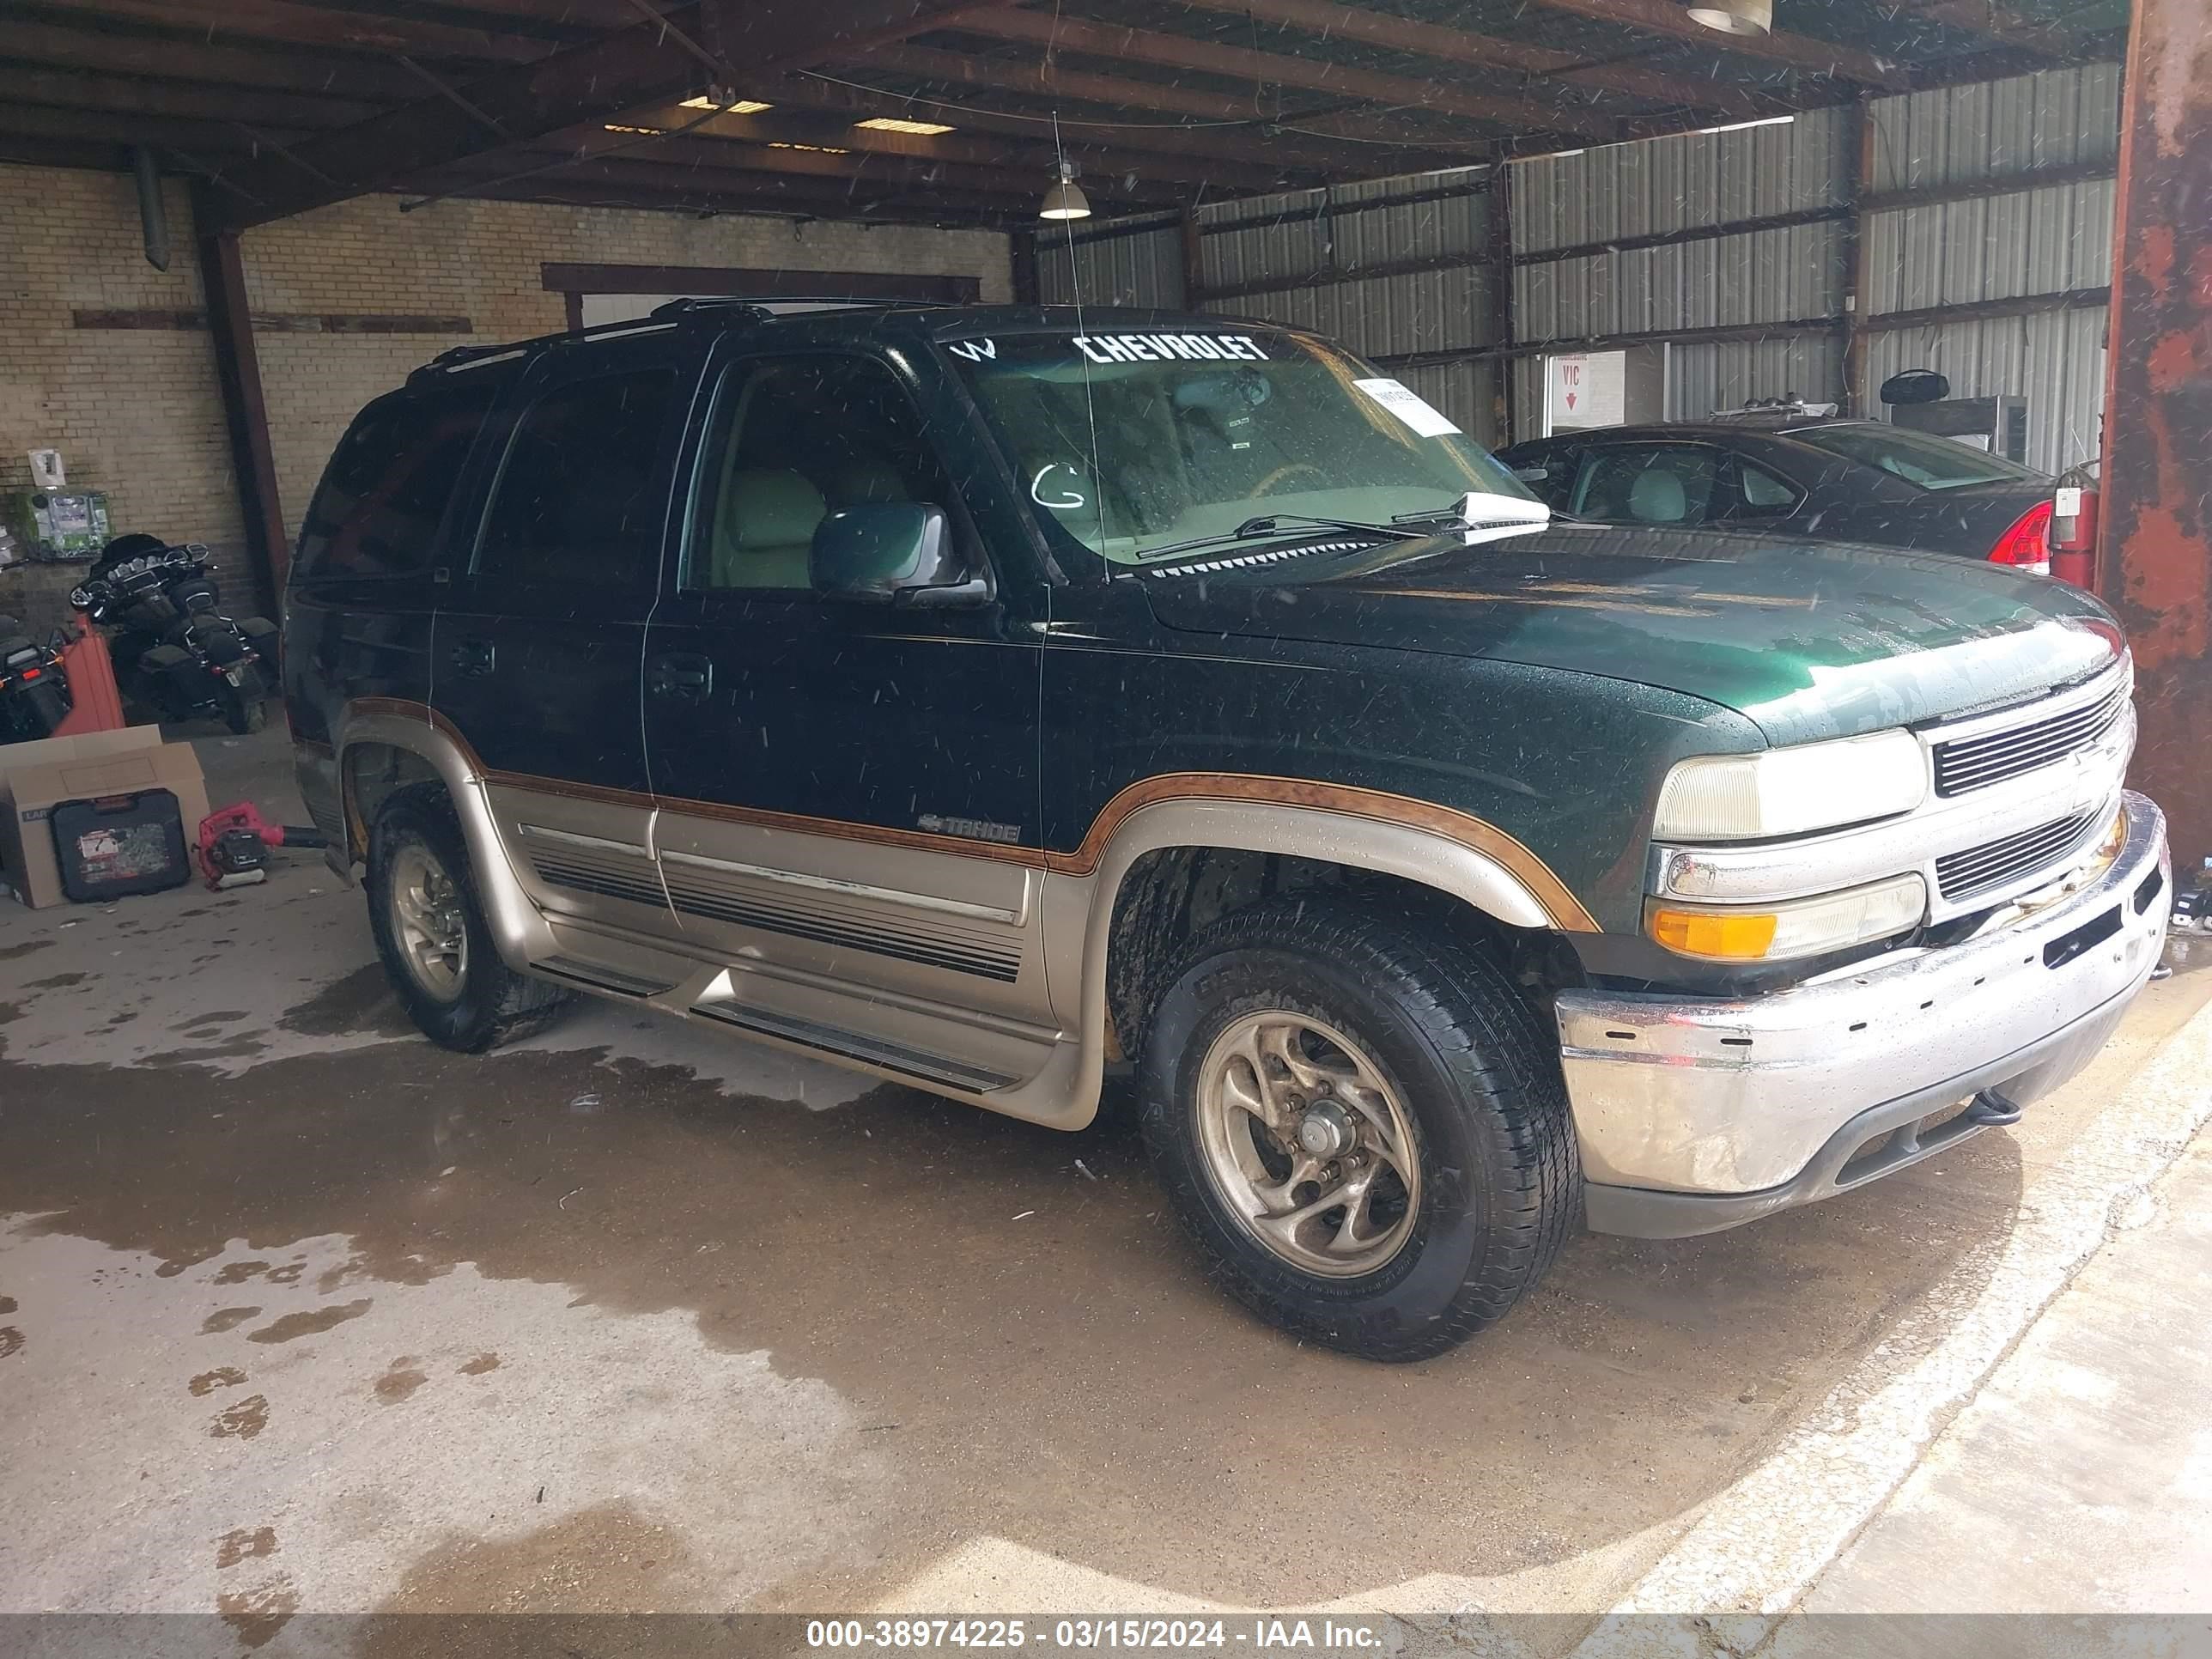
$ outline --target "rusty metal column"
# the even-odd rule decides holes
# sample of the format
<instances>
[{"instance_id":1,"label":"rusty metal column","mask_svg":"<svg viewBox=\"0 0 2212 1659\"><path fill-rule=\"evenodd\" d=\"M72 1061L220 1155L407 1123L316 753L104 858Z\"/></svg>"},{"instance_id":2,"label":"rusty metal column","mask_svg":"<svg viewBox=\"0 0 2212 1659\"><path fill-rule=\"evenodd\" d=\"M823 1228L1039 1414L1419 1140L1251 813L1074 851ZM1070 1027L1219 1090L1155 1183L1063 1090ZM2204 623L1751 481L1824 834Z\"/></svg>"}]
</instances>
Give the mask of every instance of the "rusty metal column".
<instances>
[{"instance_id":1,"label":"rusty metal column","mask_svg":"<svg viewBox=\"0 0 2212 1659\"><path fill-rule=\"evenodd\" d=\"M2142 729L2132 779L2169 813L2178 869L2195 869L2212 850L2212 59L2203 49L2212 9L2207 0L2135 0L2123 110L2104 450L2099 587L2125 622L2136 653Z\"/></svg>"},{"instance_id":2,"label":"rusty metal column","mask_svg":"<svg viewBox=\"0 0 2212 1659\"><path fill-rule=\"evenodd\" d=\"M195 228L206 313L258 607L262 615L278 619L289 553L279 498L264 395L243 275L238 231L221 228L203 185L194 198Z\"/></svg>"}]
</instances>

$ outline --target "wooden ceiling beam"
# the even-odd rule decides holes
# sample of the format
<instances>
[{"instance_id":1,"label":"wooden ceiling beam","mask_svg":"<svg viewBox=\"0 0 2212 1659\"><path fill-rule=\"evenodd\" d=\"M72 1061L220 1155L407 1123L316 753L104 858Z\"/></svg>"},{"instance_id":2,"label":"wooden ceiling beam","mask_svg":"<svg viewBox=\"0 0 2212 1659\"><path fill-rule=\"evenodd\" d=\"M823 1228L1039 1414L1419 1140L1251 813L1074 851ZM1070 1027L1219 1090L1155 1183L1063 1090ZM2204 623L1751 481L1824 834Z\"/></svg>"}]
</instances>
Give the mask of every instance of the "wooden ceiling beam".
<instances>
[{"instance_id":1,"label":"wooden ceiling beam","mask_svg":"<svg viewBox=\"0 0 2212 1659\"><path fill-rule=\"evenodd\" d=\"M562 188L595 191L601 201L619 205L628 195L654 205L675 207L697 202L703 210L793 212L825 219L863 219L889 208L934 222L971 222L979 219L1034 221L1037 192L1015 196L907 185L827 180L783 174L746 174L613 158L570 162L523 177L484 176L487 157L436 171L415 182L441 195ZM526 150L500 158L508 165L534 158Z\"/></svg>"},{"instance_id":2,"label":"wooden ceiling beam","mask_svg":"<svg viewBox=\"0 0 2212 1659\"><path fill-rule=\"evenodd\" d=\"M252 164L253 176L234 180L270 207L240 218L240 227L370 191L453 162L528 144L568 127L611 119L625 108L683 97L718 76L713 52L700 44L702 7L690 4L590 43L561 49L532 63L501 66L373 119L312 139L287 158ZM812 58L845 39L878 40L888 27L878 14L895 10L908 31L919 32L976 0L745 0L742 13L752 32L744 64L753 72L773 73ZM718 10L739 0L708 0Z\"/></svg>"},{"instance_id":3,"label":"wooden ceiling beam","mask_svg":"<svg viewBox=\"0 0 2212 1659\"><path fill-rule=\"evenodd\" d=\"M1342 147L1262 130L1264 123L1256 116L1237 127L1163 123L1099 122L1099 112L1114 111L1071 96L1060 129L1062 141L1072 149L1085 143L1104 144L1119 150L1159 153L1181 165L1213 161L1297 169L1316 181L1371 176L1371 169L1358 168ZM957 124L963 131L998 133L1028 140L1049 140L1054 126L1047 114L978 108L965 103L951 110L895 92L876 91L803 72L794 76L753 79L744 88L748 94L785 108L802 106L866 115L885 115ZM1019 87L1000 88L1032 96L1052 95L1049 88L1041 94L1032 77L1024 76ZM921 49L913 47L901 56L917 57Z\"/></svg>"},{"instance_id":4,"label":"wooden ceiling beam","mask_svg":"<svg viewBox=\"0 0 2212 1659\"><path fill-rule=\"evenodd\" d=\"M862 58L861 67L880 73L896 73L963 88L1000 91L1031 98L1066 100L1127 118L1132 112L1172 114L1252 128L1244 137L1249 144L1265 129L1264 145L1289 159L1328 155L1343 176L1371 177L1386 171L1411 171L1459 165L1466 155L1410 141L1387 168L1364 166L1323 141L1294 135L1279 138L1273 128L1308 118L1298 112L1265 112L1255 107L1254 97L1146 82L1064 69L1053 63L1021 64L914 46L905 46ZM1119 143L1133 128L1115 131Z\"/></svg>"},{"instance_id":5,"label":"wooden ceiling beam","mask_svg":"<svg viewBox=\"0 0 2212 1659\"><path fill-rule=\"evenodd\" d=\"M234 88L179 81L149 81L0 61L0 77L15 102L125 116L137 114L218 120L235 119L250 112L252 118L298 130L341 126L376 113L377 105L354 100L259 88L247 95Z\"/></svg>"},{"instance_id":6,"label":"wooden ceiling beam","mask_svg":"<svg viewBox=\"0 0 2212 1659\"><path fill-rule=\"evenodd\" d=\"M1048 129L1032 128L1024 138L980 136L966 128L970 118L954 114L960 129L943 134L912 134L857 126L853 112L777 107L760 113L712 115L695 130L697 136L754 143L799 143L847 148L862 154L1030 171L1025 176L1048 179L1055 159ZM1140 150L1069 137L1064 143L1068 154L1081 162L1087 178L1094 173L1134 174L1139 179L1257 192L1295 187L1302 173L1297 169ZM631 112L622 122L673 131L697 118L698 112L678 106ZM927 119L926 111L912 118Z\"/></svg>"},{"instance_id":7,"label":"wooden ceiling beam","mask_svg":"<svg viewBox=\"0 0 2212 1659\"><path fill-rule=\"evenodd\" d=\"M709 181L726 173L741 179L767 175L848 181L872 187L940 188L1000 195L1012 200L1040 199L1051 181L1048 171L870 153L836 144L740 142L720 137L672 134L640 143L639 135L601 126L575 131L573 141L536 147L549 155L566 153L581 159L619 152L624 160L692 168ZM1131 183L1124 175L1085 179L1085 188L1131 207L1176 205L1189 191L1155 179Z\"/></svg>"},{"instance_id":8,"label":"wooden ceiling beam","mask_svg":"<svg viewBox=\"0 0 2212 1659\"><path fill-rule=\"evenodd\" d=\"M1012 4L1014 0L699 0L700 26L706 47L735 71L784 70L816 66L837 56L895 45L930 29L945 27L962 14L985 14Z\"/></svg>"},{"instance_id":9,"label":"wooden ceiling beam","mask_svg":"<svg viewBox=\"0 0 2212 1659\"><path fill-rule=\"evenodd\" d=\"M1020 10L996 9L960 17L951 25L963 32L1091 57L1310 90L1342 98L1428 111L1496 124L1510 131L1558 132L1601 142L1614 136L1612 120L1586 106L1465 88L1453 77L1415 78L1203 40Z\"/></svg>"},{"instance_id":10,"label":"wooden ceiling beam","mask_svg":"<svg viewBox=\"0 0 2212 1659\"><path fill-rule=\"evenodd\" d=\"M0 52L13 60L123 76L179 79L246 88L265 88L380 103L403 103L422 96L422 82L400 65L371 58L236 45L100 27L88 16L80 24L59 23L43 18L9 18L0 31Z\"/></svg>"},{"instance_id":11,"label":"wooden ceiling beam","mask_svg":"<svg viewBox=\"0 0 2212 1659\"><path fill-rule=\"evenodd\" d=\"M1505 69L1664 105L1686 106L1747 117L1778 112L1780 101L1723 82L1656 71L1622 63L1592 63L1577 54L1322 0L1185 0L1198 9L1241 16L1331 39L1344 39L1437 60L1492 70Z\"/></svg>"},{"instance_id":12,"label":"wooden ceiling beam","mask_svg":"<svg viewBox=\"0 0 2212 1659\"><path fill-rule=\"evenodd\" d=\"M881 203L840 207L784 193L770 198L742 194L706 195L696 191L654 190L632 185L617 189L598 184L562 179L550 175L510 184L459 189L450 193L473 199L563 204L597 209L669 212L700 218L741 215L958 228L1015 229L1035 222L1033 208L1028 214L964 214Z\"/></svg>"},{"instance_id":13,"label":"wooden ceiling beam","mask_svg":"<svg viewBox=\"0 0 2212 1659\"><path fill-rule=\"evenodd\" d=\"M515 63L532 61L557 47L557 40L478 29L434 21L300 3L295 0L46 0L67 13L91 19L113 19L191 32L197 39L242 45L272 42L291 46L382 54L402 53L434 58Z\"/></svg>"},{"instance_id":14,"label":"wooden ceiling beam","mask_svg":"<svg viewBox=\"0 0 2212 1659\"><path fill-rule=\"evenodd\" d=\"M2002 46L2025 51L2055 62L2079 62L2085 52L2081 37L2066 28L2022 17L1986 0L1916 0L1905 8L1905 15L1926 18Z\"/></svg>"},{"instance_id":15,"label":"wooden ceiling beam","mask_svg":"<svg viewBox=\"0 0 2212 1659\"><path fill-rule=\"evenodd\" d=\"M1905 68L1856 48L1781 31L1759 35L1725 34L1695 22L1675 0L1535 0L1536 3L1578 16L1648 34L1687 41L1711 51L1759 58L1801 70L1894 91L1908 90L1912 80Z\"/></svg>"},{"instance_id":16,"label":"wooden ceiling beam","mask_svg":"<svg viewBox=\"0 0 2212 1659\"><path fill-rule=\"evenodd\" d=\"M302 136L298 130L274 125L250 128L235 120L193 118L144 112L120 113L56 108L24 103L13 103L0 108L0 131L11 135L131 146L141 145L207 155L250 155L264 147L259 140L272 139L287 145Z\"/></svg>"}]
</instances>

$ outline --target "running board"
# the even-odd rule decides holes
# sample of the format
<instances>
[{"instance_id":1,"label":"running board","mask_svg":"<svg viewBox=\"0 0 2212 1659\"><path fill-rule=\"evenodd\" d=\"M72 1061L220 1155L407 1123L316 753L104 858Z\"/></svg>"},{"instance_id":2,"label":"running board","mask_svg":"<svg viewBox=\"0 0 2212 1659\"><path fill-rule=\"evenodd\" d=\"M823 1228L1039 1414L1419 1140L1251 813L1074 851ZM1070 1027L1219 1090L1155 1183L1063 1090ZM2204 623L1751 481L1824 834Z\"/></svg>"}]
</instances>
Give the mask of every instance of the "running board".
<instances>
[{"instance_id":1,"label":"running board","mask_svg":"<svg viewBox=\"0 0 2212 1659\"><path fill-rule=\"evenodd\" d=\"M649 980L595 963L586 963L559 956L531 963L536 971L612 994L636 1000L659 995L672 988L672 982Z\"/></svg>"},{"instance_id":2,"label":"running board","mask_svg":"<svg viewBox=\"0 0 2212 1659\"><path fill-rule=\"evenodd\" d=\"M726 1004L696 1005L690 1011L696 1016L823 1053L977 1093L1004 1088L1018 1081L1016 1078L787 1015Z\"/></svg>"}]
</instances>

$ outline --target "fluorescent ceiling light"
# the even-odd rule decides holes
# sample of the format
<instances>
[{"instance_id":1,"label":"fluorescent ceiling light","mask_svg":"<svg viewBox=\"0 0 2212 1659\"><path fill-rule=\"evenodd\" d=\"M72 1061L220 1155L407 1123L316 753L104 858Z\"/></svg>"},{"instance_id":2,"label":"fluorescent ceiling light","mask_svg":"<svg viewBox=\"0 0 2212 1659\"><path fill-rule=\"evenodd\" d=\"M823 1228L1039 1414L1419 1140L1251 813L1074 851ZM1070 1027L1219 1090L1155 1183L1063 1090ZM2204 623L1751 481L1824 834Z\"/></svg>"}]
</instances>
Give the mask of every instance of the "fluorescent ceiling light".
<instances>
[{"instance_id":1,"label":"fluorescent ceiling light","mask_svg":"<svg viewBox=\"0 0 2212 1659\"><path fill-rule=\"evenodd\" d=\"M920 136L933 136L953 131L954 128L950 125L894 118L872 118L854 123L857 128Z\"/></svg>"},{"instance_id":2,"label":"fluorescent ceiling light","mask_svg":"<svg viewBox=\"0 0 2212 1659\"><path fill-rule=\"evenodd\" d=\"M725 103L711 97L701 96L682 100L682 107L702 110L711 110L736 114L748 114L762 112L775 106L770 103L750 100L738 100Z\"/></svg>"},{"instance_id":3,"label":"fluorescent ceiling light","mask_svg":"<svg viewBox=\"0 0 2212 1659\"><path fill-rule=\"evenodd\" d=\"M848 149L782 141L770 141L766 147L779 149L811 152L837 155L848 155L851 153Z\"/></svg>"},{"instance_id":4,"label":"fluorescent ceiling light","mask_svg":"<svg viewBox=\"0 0 2212 1659\"><path fill-rule=\"evenodd\" d=\"M1777 116L1713 126L1696 131L1703 134L1718 133L1781 125L1789 125L1794 122L1794 114L1785 114Z\"/></svg>"}]
</instances>

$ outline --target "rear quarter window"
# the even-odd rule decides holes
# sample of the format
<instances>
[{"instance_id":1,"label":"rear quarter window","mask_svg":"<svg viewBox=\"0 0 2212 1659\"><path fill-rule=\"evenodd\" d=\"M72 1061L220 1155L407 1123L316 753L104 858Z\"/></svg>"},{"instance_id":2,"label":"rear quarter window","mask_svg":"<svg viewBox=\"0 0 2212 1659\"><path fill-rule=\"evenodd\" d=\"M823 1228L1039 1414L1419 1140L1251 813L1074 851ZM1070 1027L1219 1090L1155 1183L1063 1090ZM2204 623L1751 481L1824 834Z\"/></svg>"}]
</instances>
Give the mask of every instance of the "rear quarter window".
<instances>
[{"instance_id":1,"label":"rear quarter window","mask_svg":"<svg viewBox=\"0 0 2212 1659\"><path fill-rule=\"evenodd\" d=\"M489 384L441 389L433 396L397 392L364 409L338 444L308 509L296 555L297 573L305 579L415 576L427 570L434 556L440 528L456 490L465 460L493 403L496 390Z\"/></svg>"}]
</instances>

